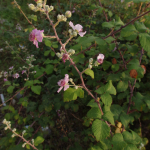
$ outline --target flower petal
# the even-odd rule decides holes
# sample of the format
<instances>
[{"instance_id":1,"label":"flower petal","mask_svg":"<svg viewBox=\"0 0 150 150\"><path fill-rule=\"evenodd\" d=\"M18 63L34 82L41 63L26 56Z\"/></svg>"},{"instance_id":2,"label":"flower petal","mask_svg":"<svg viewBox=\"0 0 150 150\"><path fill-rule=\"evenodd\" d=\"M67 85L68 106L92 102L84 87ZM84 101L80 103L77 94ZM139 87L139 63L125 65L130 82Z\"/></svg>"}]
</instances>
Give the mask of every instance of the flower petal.
<instances>
[{"instance_id":1,"label":"flower petal","mask_svg":"<svg viewBox=\"0 0 150 150\"><path fill-rule=\"evenodd\" d=\"M83 35L86 34L86 31L84 32L80 32L78 33L81 37L85 36Z\"/></svg>"},{"instance_id":2,"label":"flower petal","mask_svg":"<svg viewBox=\"0 0 150 150\"><path fill-rule=\"evenodd\" d=\"M65 83L67 83L69 82L69 75L67 74L65 74L65 79L64 77Z\"/></svg>"},{"instance_id":3,"label":"flower petal","mask_svg":"<svg viewBox=\"0 0 150 150\"><path fill-rule=\"evenodd\" d=\"M69 25L73 28L71 29L75 30L75 27L71 21L70 20Z\"/></svg>"},{"instance_id":4,"label":"flower petal","mask_svg":"<svg viewBox=\"0 0 150 150\"><path fill-rule=\"evenodd\" d=\"M79 24L77 24L76 26L75 24L75 29L73 30L78 30L76 31L81 32L83 27Z\"/></svg>"},{"instance_id":5,"label":"flower petal","mask_svg":"<svg viewBox=\"0 0 150 150\"><path fill-rule=\"evenodd\" d=\"M65 85L64 87L64 91L68 89L69 87L69 85Z\"/></svg>"},{"instance_id":6,"label":"flower petal","mask_svg":"<svg viewBox=\"0 0 150 150\"><path fill-rule=\"evenodd\" d=\"M58 89L57 93L58 91L58 93L62 90L63 86L62 86Z\"/></svg>"}]
</instances>

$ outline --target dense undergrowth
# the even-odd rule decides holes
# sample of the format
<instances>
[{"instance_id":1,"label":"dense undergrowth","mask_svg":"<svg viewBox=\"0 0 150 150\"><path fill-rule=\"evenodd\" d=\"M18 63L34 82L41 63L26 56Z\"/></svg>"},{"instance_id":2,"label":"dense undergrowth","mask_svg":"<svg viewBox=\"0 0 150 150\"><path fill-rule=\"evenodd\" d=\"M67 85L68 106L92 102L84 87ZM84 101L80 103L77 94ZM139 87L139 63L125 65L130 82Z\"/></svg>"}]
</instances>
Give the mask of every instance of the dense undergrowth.
<instances>
[{"instance_id":1,"label":"dense undergrowth","mask_svg":"<svg viewBox=\"0 0 150 150\"><path fill-rule=\"evenodd\" d=\"M5 102L1 101L0 117L1 121L0 126L0 150L18 150L27 149L50 150L133 150L139 150L149 149L149 137L150 123L149 119L150 113L150 65L150 39L149 2L145 0L126 0L122 1L118 0L56 0L47 0L47 7L42 3L43 11L40 7L37 12L28 4L41 5L33 0L4 1L0 0L0 5L0 65L0 89L1 99L3 99L3 93ZM39 49L35 43L39 39L34 37L34 31L39 35L43 42L38 42ZM78 24L82 25L84 34L78 30L77 26L72 26L71 21L74 25ZM58 18L59 14L64 14L65 21ZM48 13L43 14L49 7L54 8ZM65 17L70 15L72 12L72 17ZM64 88L59 92L57 89ZM70 41L64 45L67 40ZM56 28L56 33L53 32Z\"/></svg>"}]
</instances>

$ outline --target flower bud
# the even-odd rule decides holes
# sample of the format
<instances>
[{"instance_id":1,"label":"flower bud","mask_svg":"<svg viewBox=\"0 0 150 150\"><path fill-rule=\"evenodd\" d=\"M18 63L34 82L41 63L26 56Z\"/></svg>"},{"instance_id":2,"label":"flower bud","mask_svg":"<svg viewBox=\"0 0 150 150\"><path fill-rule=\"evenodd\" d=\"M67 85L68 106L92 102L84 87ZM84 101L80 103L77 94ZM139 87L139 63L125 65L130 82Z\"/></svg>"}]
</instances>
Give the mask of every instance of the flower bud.
<instances>
[{"instance_id":1,"label":"flower bud","mask_svg":"<svg viewBox=\"0 0 150 150\"><path fill-rule=\"evenodd\" d=\"M120 122L118 122L117 127L120 128L122 127L122 123Z\"/></svg>"},{"instance_id":2,"label":"flower bud","mask_svg":"<svg viewBox=\"0 0 150 150\"><path fill-rule=\"evenodd\" d=\"M30 4L28 5L31 10L34 10L36 7L32 4Z\"/></svg>"},{"instance_id":3,"label":"flower bud","mask_svg":"<svg viewBox=\"0 0 150 150\"><path fill-rule=\"evenodd\" d=\"M26 130L23 130L22 134L23 136L26 132Z\"/></svg>"},{"instance_id":4,"label":"flower bud","mask_svg":"<svg viewBox=\"0 0 150 150\"><path fill-rule=\"evenodd\" d=\"M12 136L12 138L16 136L15 134L12 134L11 138Z\"/></svg>"},{"instance_id":5,"label":"flower bud","mask_svg":"<svg viewBox=\"0 0 150 150\"><path fill-rule=\"evenodd\" d=\"M65 16L68 18L70 18L72 15L71 11L66 11Z\"/></svg>"},{"instance_id":6,"label":"flower bud","mask_svg":"<svg viewBox=\"0 0 150 150\"><path fill-rule=\"evenodd\" d=\"M50 6L50 10L53 10L55 8L52 6Z\"/></svg>"},{"instance_id":7,"label":"flower bud","mask_svg":"<svg viewBox=\"0 0 150 150\"><path fill-rule=\"evenodd\" d=\"M26 144L25 142L22 146L24 148Z\"/></svg>"},{"instance_id":8,"label":"flower bud","mask_svg":"<svg viewBox=\"0 0 150 150\"><path fill-rule=\"evenodd\" d=\"M98 66L99 64L96 60L94 64L96 66Z\"/></svg>"},{"instance_id":9,"label":"flower bud","mask_svg":"<svg viewBox=\"0 0 150 150\"><path fill-rule=\"evenodd\" d=\"M49 10L49 5L45 5L46 12L47 11Z\"/></svg>"},{"instance_id":10,"label":"flower bud","mask_svg":"<svg viewBox=\"0 0 150 150\"><path fill-rule=\"evenodd\" d=\"M42 8L42 3L38 3L37 6L37 7Z\"/></svg>"},{"instance_id":11,"label":"flower bud","mask_svg":"<svg viewBox=\"0 0 150 150\"><path fill-rule=\"evenodd\" d=\"M61 15L59 13L57 16L57 20L61 20Z\"/></svg>"},{"instance_id":12,"label":"flower bud","mask_svg":"<svg viewBox=\"0 0 150 150\"><path fill-rule=\"evenodd\" d=\"M89 61L89 63L92 63L93 62L93 58L90 58Z\"/></svg>"},{"instance_id":13,"label":"flower bud","mask_svg":"<svg viewBox=\"0 0 150 150\"><path fill-rule=\"evenodd\" d=\"M75 31L74 30L72 34L75 38L77 36L77 32Z\"/></svg>"},{"instance_id":14,"label":"flower bud","mask_svg":"<svg viewBox=\"0 0 150 150\"><path fill-rule=\"evenodd\" d=\"M71 29L70 29L68 31L71 35L73 30Z\"/></svg>"},{"instance_id":15,"label":"flower bud","mask_svg":"<svg viewBox=\"0 0 150 150\"><path fill-rule=\"evenodd\" d=\"M78 86L75 86L75 89L78 89Z\"/></svg>"},{"instance_id":16,"label":"flower bud","mask_svg":"<svg viewBox=\"0 0 150 150\"><path fill-rule=\"evenodd\" d=\"M71 78L68 80L71 82L73 82L73 79Z\"/></svg>"},{"instance_id":17,"label":"flower bud","mask_svg":"<svg viewBox=\"0 0 150 150\"><path fill-rule=\"evenodd\" d=\"M91 69L92 69L92 65L88 65L88 68Z\"/></svg>"},{"instance_id":18,"label":"flower bud","mask_svg":"<svg viewBox=\"0 0 150 150\"><path fill-rule=\"evenodd\" d=\"M16 130L16 128L15 128L11 131L15 132Z\"/></svg>"}]
</instances>

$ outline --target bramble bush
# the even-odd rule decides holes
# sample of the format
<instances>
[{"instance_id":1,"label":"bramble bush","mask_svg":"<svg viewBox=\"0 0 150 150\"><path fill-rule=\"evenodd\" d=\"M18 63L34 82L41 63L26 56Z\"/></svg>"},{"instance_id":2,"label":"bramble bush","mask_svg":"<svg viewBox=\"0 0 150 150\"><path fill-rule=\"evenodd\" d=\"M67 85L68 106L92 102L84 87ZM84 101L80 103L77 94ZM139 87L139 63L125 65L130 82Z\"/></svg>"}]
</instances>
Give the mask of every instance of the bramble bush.
<instances>
[{"instance_id":1,"label":"bramble bush","mask_svg":"<svg viewBox=\"0 0 150 150\"><path fill-rule=\"evenodd\" d=\"M48 150L54 149L71 150L80 150L84 149L93 150L141 150L148 149L148 138L145 133L149 130L150 102L150 74L149 70L150 46L150 14L150 5L149 0L90 0L86 1L80 0L64 1L44 0L37 0L17 1L15 0L11 2L7 1L1 1L0 9L2 13L0 20L0 41L0 59L1 65L0 74L1 92L0 96L2 101L1 105L1 125L0 150L20 150L25 149ZM147 122L145 126L141 123L143 121Z\"/></svg>"}]
</instances>

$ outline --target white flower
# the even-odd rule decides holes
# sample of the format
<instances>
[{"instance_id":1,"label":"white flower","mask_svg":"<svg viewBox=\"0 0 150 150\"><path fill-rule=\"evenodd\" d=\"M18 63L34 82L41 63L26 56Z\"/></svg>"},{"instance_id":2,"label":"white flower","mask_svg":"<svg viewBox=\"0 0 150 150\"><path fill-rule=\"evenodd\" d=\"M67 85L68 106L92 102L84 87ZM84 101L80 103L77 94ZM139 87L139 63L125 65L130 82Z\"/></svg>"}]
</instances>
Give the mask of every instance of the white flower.
<instances>
[{"instance_id":1,"label":"white flower","mask_svg":"<svg viewBox=\"0 0 150 150\"><path fill-rule=\"evenodd\" d=\"M85 32L82 32L82 28L84 28L79 24L78 24L74 26L72 22L70 20L69 24L72 28L73 30L78 32L78 33L81 37L85 36L83 35L86 34L86 30Z\"/></svg>"}]
</instances>

